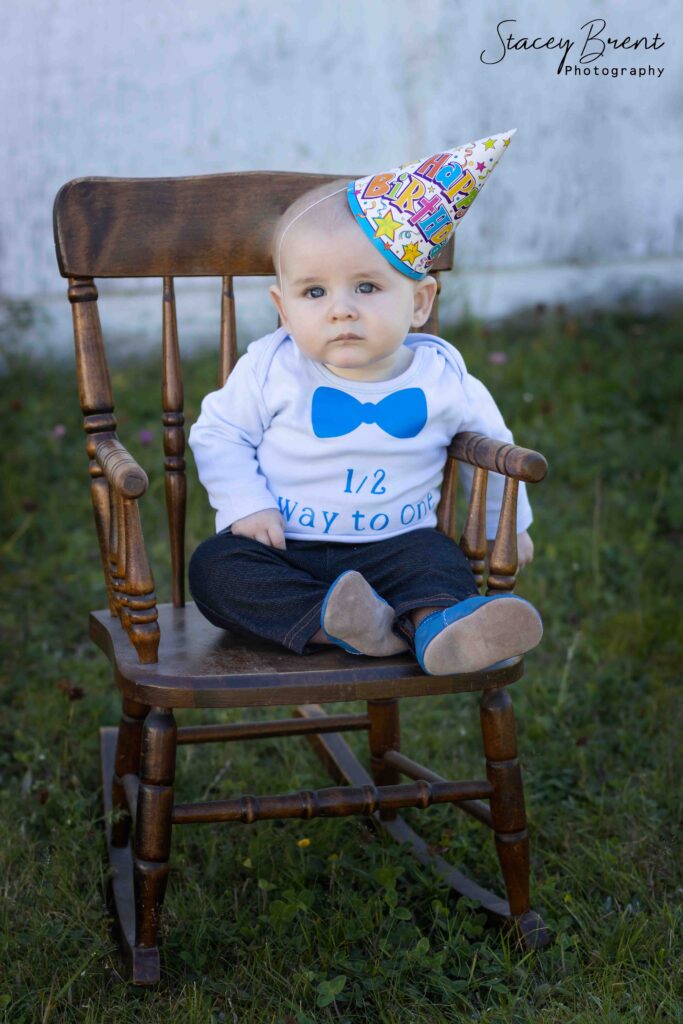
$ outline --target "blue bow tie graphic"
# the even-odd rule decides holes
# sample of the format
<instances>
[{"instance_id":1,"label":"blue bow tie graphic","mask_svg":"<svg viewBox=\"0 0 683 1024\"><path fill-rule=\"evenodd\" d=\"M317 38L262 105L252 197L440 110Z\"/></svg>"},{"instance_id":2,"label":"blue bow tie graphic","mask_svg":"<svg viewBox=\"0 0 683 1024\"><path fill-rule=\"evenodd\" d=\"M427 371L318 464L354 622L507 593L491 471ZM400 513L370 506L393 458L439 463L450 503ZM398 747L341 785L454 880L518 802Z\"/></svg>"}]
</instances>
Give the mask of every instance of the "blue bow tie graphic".
<instances>
[{"instance_id":1,"label":"blue bow tie graphic","mask_svg":"<svg viewBox=\"0 0 683 1024\"><path fill-rule=\"evenodd\" d=\"M400 390L376 403L359 401L354 397L342 391L327 387L318 387L312 396L312 427L316 436L323 438L340 436L351 432L362 424L376 424L387 433L397 438L408 438L416 436L423 428L427 419L427 404L424 392L419 387Z\"/></svg>"}]
</instances>

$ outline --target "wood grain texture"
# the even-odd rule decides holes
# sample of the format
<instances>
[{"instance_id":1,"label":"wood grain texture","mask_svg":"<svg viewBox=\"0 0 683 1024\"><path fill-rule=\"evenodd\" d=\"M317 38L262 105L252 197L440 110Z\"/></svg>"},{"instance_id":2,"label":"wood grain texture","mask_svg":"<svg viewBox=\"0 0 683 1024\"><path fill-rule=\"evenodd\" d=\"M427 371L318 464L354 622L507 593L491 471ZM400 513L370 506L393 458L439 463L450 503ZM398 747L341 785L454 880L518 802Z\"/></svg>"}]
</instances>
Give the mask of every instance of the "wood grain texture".
<instances>
[{"instance_id":1,"label":"wood grain texture","mask_svg":"<svg viewBox=\"0 0 683 1024\"><path fill-rule=\"evenodd\" d=\"M369 733L370 763L371 773L376 786L388 786L397 785L400 781L400 773L396 768L385 761L386 752L392 750L400 750L400 720L399 703L397 699L368 701L367 710L371 725ZM381 818L396 818L395 808L383 807L379 809Z\"/></svg>"},{"instance_id":2,"label":"wood grain texture","mask_svg":"<svg viewBox=\"0 0 683 1024\"><path fill-rule=\"evenodd\" d=\"M271 237L277 219L296 198L310 189L347 175L329 175L255 171L180 178L83 178L70 181L61 188L54 203L54 234L60 273L66 277L131 277L274 275L270 251ZM440 253L434 265L434 270L450 269L452 262L451 242ZM349 180L363 175L348 175Z\"/></svg>"},{"instance_id":3,"label":"wood grain texture","mask_svg":"<svg viewBox=\"0 0 683 1024\"><path fill-rule=\"evenodd\" d=\"M166 708L151 708L146 717L142 731L140 770L137 804L133 870L136 913L136 929L135 946L143 948L157 946L159 920L168 877L171 840L171 820L173 805L173 786L175 774L176 724L171 710Z\"/></svg>"},{"instance_id":4,"label":"wood grain texture","mask_svg":"<svg viewBox=\"0 0 683 1024\"><path fill-rule=\"evenodd\" d=\"M113 845L120 847L127 845L130 836L131 818L129 803L125 792L124 776L136 776L139 770L142 730L148 707L129 700L123 699L118 735L112 783L112 806L121 815L112 823L111 834L111 841Z\"/></svg>"},{"instance_id":5,"label":"wood grain texture","mask_svg":"<svg viewBox=\"0 0 683 1024\"><path fill-rule=\"evenodd\" d=\"M429 781L445 781L442 776L394 749L386 752L384 756L385 762L397 768L400 773L414 779L425 779ZM458 802L457 807L488 826L492 829L492 821L489 807L481 800L465 800Z\"/></svg>"},{"instance_id":6,"label":"wood grain texture","mask_svg":"<svg viewBox=\"0 0 683 1024\"><path fill-rule=\"evenodd\" d=\"M289 718L263 722L245 722L225 724L183 726L178 729L178 745L213 742L227 742L288 736L301 736L316 730L317 724L297 718ZM327 731L362 731L369 730L371 724L368 716L360 714L338 714L327 716L322 728Z\"/></svg>"},{"instance_id":7,"label":"wood grain texture","mask_svg":"<svg viewBox=\"0 0 683 1024\"><path fill-rule=\"evenodd\" d=\"M102 472L110 486L120 497L134 499L144 494L148 486L148 477L136 461L119 441L111 436L97 442L95 450L95 458Z\"/></svg>"},{"instance_id":8,"label":"wood grain texture","mask_svg":"<svg viewBox=\"0 0 683 1024\"><path fill-rule=\"evenodd\" d=\"M235 365L238 357L235 300L234 295L233 278L229 275L222 278L220 336L219 351L218 388L222 388Z\"/></svg>"},{"instance_id":9,"label":"wood grain texture","mask_svg":"<svg viewBox=\"0 0 683 1024\"><path fill-rule=\"evenodd\" d=\"M437 529L452 540L457 541L456 502L457 497L458 467L457 461L453 458L447 457L444 469L444 473L441 490L441 495L437 509Z\"/></svg>"},{"instance_id":10,"label":"wood grain texture","mask_svg":"<svg viewBox=\"0 0 683 1024\"><path fill-rule=\"evenodd\" d=\"M117 615L117 607L112 585L110 554L110 539L112 531L111 514L111 497L108 484L101 471L97 465L99 476L92 475L91 482L91 496L100 556L107 593L110 612L112 616ZM94 459L92 464L96 466Z\"/></svg>"},{"instance_id":11,"label":"wood grain texture","mask_svg":"<svg viewBox=\"0 0 683 1024\"><path fill-rule=\"evenodd\" d=\"M547 475L548 463L540 453L503 442L472 432L464 432L455 436L449 448L449 455L463 462L512 477L520 481L531 483L540 482Z\"/></svg>"},{"instance_id":12,"label":"wood grain texture","mask_svg":"<svg viewBox=\"0 0 683 1024\"><path fill-rule=\"evenodd\" d=\"M120 497L118 503L121 513L117 541L120 554L117 575L112 575L112 587L115 597L120 622L134 648L141 663L148 664L156 661L160 637L154 583L144 543L137 500Z\"/></svg>"},{"instance_id":13,"label":"wood grain texture","mask_svg":"<svg viewBox=\"0 0 683 1024\"><path fill-rule=\"evenodd\" d=\"M497 851L504 878L512 915L522 915L529 911L529 845L521 771L517 756L517 748L512 700L506 690L490 690L482 695L480 706L481 727L487 768L487 776L493 787L490 804Z\"/></svg>"},{"instance_id":14,"label":"wood grain texture","mask_svg":"<svg viewBox=\"0 0 683 1024\"><path fill-rule=\"evenodd\" d=\"M471 490L465 524L460 542L461 547L468 559L478 587L482 587L487 549L486 526L486 499L488 471L478 467L474 471Z\"/></svg>"},{"instance_id":15,"label":"wood grain texture","mask_svg":"<svg viewBox=\"0 0 683 1024\"><path fill-rule=\"evenodd\" d=\"M91 275L80 279L70 277L67 295L71 304L74 332L77 377L80 405L85 417L93 413L97 419L89 424L88 433L115 430L116 424L112 414L114 406L111 384L104 346L97 302L98 292Z\"/></svg>"},{"instance_id":16,"label":"wood grain texture","mask_svg":"<svg viewBox=\"0 0 683 1024\"><path fill-rule=\"evenodd\" d=\"M511 659L478 673L441 677L424 675L412 656L403 654L383 659L349 655L337 647L302 657L275 644L243 638L212 626L190 602L182 609L166 604L158 605L161 638L157 662L141 665L120 623L105 610L90 614L91 638L102 648L116 667L116 682L125 697L146 704L174 707L230 707L289 706L304 703L325 703L349 700L391 699L397 697L474 691L511 684L522 676L522 659Z\"/></svg>"},{"instance_id":17,"label":"wood grain texture","mask_svg":"<svg viewBox=\"0 0 683 1024\"><path fill-rule=\"evenodd\" d=\"M380 786L368 785L356 788L345 787L301 791L296 793L258 796L249 795L228 800L174 805L172 816L173 824L187 824L217 822L238 822L252 824L264 820L298 818L308 820L319 817L344 817L352 815L371 815L378 811L395 817L394 811L406 807L425 809L432 805L475 799L490 794L491 786L484 780L445 781L432 783L419 779L415 783Z\"/></svg>"},{"instance_id":18,"label":"wood grain texture","mask_svg":"<svg viewBox=\"0 0 683 1024\"><path fill-rule=\"evenodd\" d=\"M180 607L184 605L186 497L187 488L185 470L184 394L180 356L173 278L165 276L163 284L162 345L162 410L165 486L171 560L172 598L175 606Z\"/></svg>"},{"instance_id":19,"label":"wood grain texture","mask_svg":"<svg viewBox=\"0 0 683 1024\"><path fill-rule=\"evenodd\" d=\"M104 347L97 303L98 292L92 278L76 279L71 277L67 294L71 304L74 334L77 381L80 405L84 416L83 425L86 436L86 451L89 461L88 470L91 481L91 498L101 560L111 613L116 614L116 602L112 590L110 572L109 539L111 530L109 485L95 456L97 443L107 438L115 437L116 423L111 385Z\"/></svg>"},{"instance_id":20,"label":"wood grain texture","mask_svg":"<svg viewBox=\"0 0 683 1024\"><path fill-rule=\"evenodd\" d=\"M512 591L515 585L518 562L517 539L517 520L518 480L508 477L505 482L502 504L496 536L490 557L489 572L487 580L487 594Z\"/></svg>"},{"instance_id":21,"label":"wood grain texture","mask_svg":"<svg viewBox=\"0 0 683 1024\"><path fill-rule=\"evenodd\" d=\"M112 803L111 798L115 755L118 729L107 727L99 730L101 772L102 776L104 815L109 865L109 873L107 881L108 901L113 911L116 929L129 978L134 985L150 986L158 983L160 976L160 960L157 946L141 948L135 946L136 930L136 916L133 877L133 856L130 842L120 847L112 843Z\"/></svg>"}]
</instances>

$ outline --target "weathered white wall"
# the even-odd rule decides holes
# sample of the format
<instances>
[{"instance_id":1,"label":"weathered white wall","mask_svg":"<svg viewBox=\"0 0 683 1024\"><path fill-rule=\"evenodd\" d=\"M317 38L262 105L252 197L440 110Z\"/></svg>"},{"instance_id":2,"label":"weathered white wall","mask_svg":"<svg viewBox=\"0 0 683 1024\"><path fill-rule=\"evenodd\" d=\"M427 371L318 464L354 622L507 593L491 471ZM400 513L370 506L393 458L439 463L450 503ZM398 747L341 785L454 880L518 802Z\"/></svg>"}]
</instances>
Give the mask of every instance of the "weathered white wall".
<instances>
[{"instance_id":1,"label":"weathered white wall","mask_svg":"<svg viewBox=\"0 0 683 1024\"><path fill-rule=\"evenodd\" d=\"M459 0L155 0L26 0L3 6L0 45L0 104L4 158L0 164L0 295L39 298L54 319L50 337L59 345L70 329L52 244L51 204L58 187L72 177L182 175L257 168L377 172L443 147L517 126L518 132L495 175L458 231L460 277L446 286L446 310L495 317L539 301L655 305L678 289L683 261L683 156L681 55L683 16L679 0L660 0L656 6L633 0L580 0L575 4L530 0L470 3ZM583 22L602 16L609 22L604 35L659 36L666 44L656 51L607 54L590 67L664 67L662 76L558 76L559 51L511 52L497 65L480 62L482 49L493 60L501 52L495 24L504 17L518 20L504 29L517 35L571 37L577 42L568 62L575 64L584 38ZM133 322L142 337L158 314L158 297L146 298L150 285L111 300L111 323L123 332ZM216 314L215 292L193 282L178 289L192 337L209 336L208 318ZM268 325L260 301L246 298L246 334Z\"/></svg>"}]
</instances>

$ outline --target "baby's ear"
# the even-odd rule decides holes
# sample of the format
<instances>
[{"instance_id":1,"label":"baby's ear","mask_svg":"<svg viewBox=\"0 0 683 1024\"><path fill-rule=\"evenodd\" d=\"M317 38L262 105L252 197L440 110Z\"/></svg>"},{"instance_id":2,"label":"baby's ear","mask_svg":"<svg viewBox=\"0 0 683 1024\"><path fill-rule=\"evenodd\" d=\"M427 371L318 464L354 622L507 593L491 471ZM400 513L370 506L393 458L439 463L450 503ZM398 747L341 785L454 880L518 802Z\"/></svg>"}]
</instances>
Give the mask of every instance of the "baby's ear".
<instances>
[{"instance_id":1,"label":"baby's ear","mask_svg":"<svg viewBox=\"0 0 683 1024\"><path fill-rule=\"evenodd\" d=\"M435 278L428 275L416 284L414 294L414 307L412 325L414 327L422 327L429 318L437 292L437 283Z\"/></svg>"},{"instance_id":2,"label":"baby's ear","mask_svg":"<svg viewBox=\"0 0 683 1024\"><path fill-rule=\"evenodd\" d=\"M278 285L274 285L269 288L269 294L276 308L282 324L286 324L286 317L284 303L281 290Z\"/></svg>"}]
</instances>

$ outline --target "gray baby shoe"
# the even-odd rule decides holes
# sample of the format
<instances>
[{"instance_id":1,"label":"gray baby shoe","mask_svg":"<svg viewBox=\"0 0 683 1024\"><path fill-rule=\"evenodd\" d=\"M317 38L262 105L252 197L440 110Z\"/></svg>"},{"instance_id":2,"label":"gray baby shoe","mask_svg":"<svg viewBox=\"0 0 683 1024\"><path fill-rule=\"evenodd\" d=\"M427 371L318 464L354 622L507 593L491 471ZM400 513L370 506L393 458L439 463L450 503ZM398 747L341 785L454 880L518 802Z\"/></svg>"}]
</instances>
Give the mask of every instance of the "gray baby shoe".
<instances>
[{"instance_id":1,"label":"gray baby shoe","mask_svg":"<svg viewBox=\"0 0 683 1024\"><path fill-rule=\"evenodd\" d=\"M351 654L380 657L398 654L409 649L408 643L393 632L392 627L395 616L393 608L379 596L359 572L350 570L341 574L330 587L321 610L321 627L327 638Z\"/></svg>"}]
</instances>

